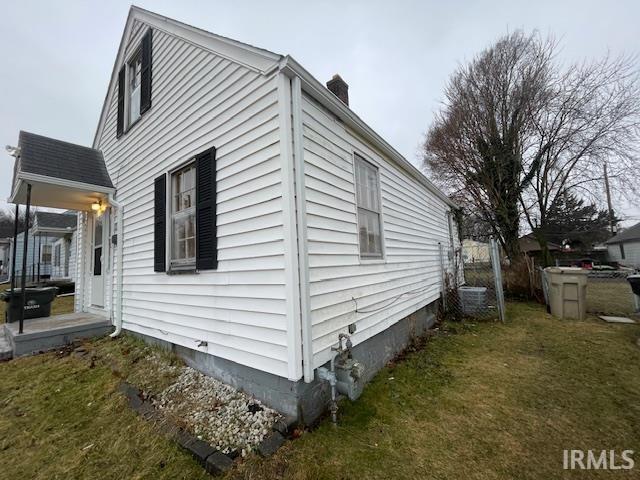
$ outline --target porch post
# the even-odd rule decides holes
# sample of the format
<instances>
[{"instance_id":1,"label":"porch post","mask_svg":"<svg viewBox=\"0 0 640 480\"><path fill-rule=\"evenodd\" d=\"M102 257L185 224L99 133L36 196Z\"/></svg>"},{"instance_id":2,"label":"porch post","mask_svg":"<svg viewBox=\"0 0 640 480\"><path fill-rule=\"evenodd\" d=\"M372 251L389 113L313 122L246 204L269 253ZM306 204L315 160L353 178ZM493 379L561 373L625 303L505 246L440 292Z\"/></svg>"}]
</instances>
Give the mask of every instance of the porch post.
<instances>
[{"instance_id":1,"label":"porch post","mask_svg":"<svg viewBox=\"0 0 640 480\"><path fill-rule=\"evenodd\" d=\"M41 270L41 263L42 253L41 236L42 235L38 234L38 248L37 275L37 282L40 282ZM35 261L35 253L34 255L34 263ZM35 243L35 236L34 238L34 245ZM35 277L35 273L34 271L34 275Z\"/></svg>"},{"instance_id":2,"label":"porch post","mask_svg":"<svg viewBox=\"0 0 640 480\"><path fill-rule=\"evenodd\" d=\"M21 302L21 307L19 315L19 334L23 334L24 312L26 304L26 271L27 255L28 237L29 221L31 198L31 191L32 187L31 184L27 184L27 198L26 205L25 226L24 233L23 252L21 280L21 291L22 295Z\"/></svg>"},{"instance_id":3,"label":"porch post","mask_svg":"<svg viewBox=\"0 0 640 480\"><path fill-rule=\"evenodd\" d=\"M12 299L14 292L16 283L15 279L16 271L16 259L17 245L19 217L19 204L16 203L15 208L14 226L13 247L12 251L11 274L11 291Z\"/></svg>"}]
</instances>

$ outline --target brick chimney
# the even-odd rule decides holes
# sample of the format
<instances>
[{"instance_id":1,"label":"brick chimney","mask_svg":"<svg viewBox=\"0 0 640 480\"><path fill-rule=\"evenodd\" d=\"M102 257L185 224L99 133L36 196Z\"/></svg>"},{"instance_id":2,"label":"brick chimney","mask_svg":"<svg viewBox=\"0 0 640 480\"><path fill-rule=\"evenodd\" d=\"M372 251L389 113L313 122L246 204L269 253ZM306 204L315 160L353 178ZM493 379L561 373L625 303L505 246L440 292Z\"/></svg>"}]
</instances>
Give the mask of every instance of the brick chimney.
<instances>
[{"instance_id":1,"label":"brick chimney","mask_svg":"<svg viewBox=\"0 0 640 480\"><path fill-rule=\"evenodd\" d=\"M348 84L336 73L326 84L327 88L342 101L345 105L349 106L348 89Z\"/></svg>"}]
</instances>

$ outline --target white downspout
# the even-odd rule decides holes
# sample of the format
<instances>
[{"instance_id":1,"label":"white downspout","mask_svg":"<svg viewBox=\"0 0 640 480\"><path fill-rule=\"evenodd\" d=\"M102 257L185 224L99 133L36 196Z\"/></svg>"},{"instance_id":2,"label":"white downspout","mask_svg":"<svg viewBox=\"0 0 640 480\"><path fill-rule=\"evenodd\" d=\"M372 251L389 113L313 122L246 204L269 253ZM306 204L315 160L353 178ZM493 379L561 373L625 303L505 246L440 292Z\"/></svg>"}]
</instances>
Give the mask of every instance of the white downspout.
<instances>
[{"instance_id":1,"label":"white downspout","mask_svg":"<svg viewBox=\"0 0 640 480\"><path fill-rule=\"evenodd\" d=\"M123 252L124 236L123 238L124 209L123 205L114 198L111 192L108 199L109 204L117 209L117 263L116 267L117 271L116 287L115 292L112 288L112 299L111 304L114 311L114 319L115 331L109 337L114 338L121 334L122 326L123 280ZM114 305L114 296L117 301Z\"/></svg>"},{"instance_id":2,"label":"white downspout","mask_svg":"<svg viewBox=\"0 0 640 480\"><path fill-rule=\"evenodd\" d=\"M304 382L309 383L314 380L313 355L313 347L309 285L309 273L306 206L303 133L302 112L302 90L300 78L295 74L292 79L292 124L296 198L297 230L299 262L299 278L300 290L303 366Z\"/></svg>"}]
</instances>

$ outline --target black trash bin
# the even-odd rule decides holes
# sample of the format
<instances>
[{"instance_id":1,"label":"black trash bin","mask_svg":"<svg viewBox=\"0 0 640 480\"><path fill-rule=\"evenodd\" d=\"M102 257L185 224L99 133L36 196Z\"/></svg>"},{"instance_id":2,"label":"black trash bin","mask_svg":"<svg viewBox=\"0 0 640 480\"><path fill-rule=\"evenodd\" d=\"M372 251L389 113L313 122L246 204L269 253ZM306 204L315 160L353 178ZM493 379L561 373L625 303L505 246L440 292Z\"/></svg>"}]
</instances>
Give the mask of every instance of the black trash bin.
<instances>
[{"instance_id":1,"label":"black trash bin","mask_svg":"<svg viewBox=\"0 0 640 480\"><path fill-rule=\"evenodd\" d=\"M628 276L627 279L631 286L632 290L635 295L640 296L640 274L634 274Z\"/></svg>"},{"instance_id":2,"label":"black trash bin","mask_svg":"<svg viewBox=\"0 0 640 480\"><path fill-rule=\"evenodd\" d=\"M51 310L51 305L56 296L58 291L58 287L45 287L41 288L26 288L26 303L24 309L24 319L44 317L50 316ZM5 291L1 295L3 301L7 302L7 306L5 315L7 322L12 322L19 321L20 308L22 307L22 289L16 288L13 293L9 290Z\"/></svg>"}]
</instances>

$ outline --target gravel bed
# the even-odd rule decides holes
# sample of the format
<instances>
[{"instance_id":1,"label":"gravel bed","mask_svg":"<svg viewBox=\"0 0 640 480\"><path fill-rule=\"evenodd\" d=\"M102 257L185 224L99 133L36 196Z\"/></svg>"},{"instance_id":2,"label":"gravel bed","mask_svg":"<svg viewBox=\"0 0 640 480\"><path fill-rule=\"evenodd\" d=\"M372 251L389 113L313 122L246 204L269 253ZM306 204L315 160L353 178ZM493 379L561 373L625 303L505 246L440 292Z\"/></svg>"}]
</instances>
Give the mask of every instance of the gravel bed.
<instances>
[{"instance_id":1,"label":"gravel bed","mask_svg":"<svg viewBox=\"0 0 640 480\"><path fill-rule=\"evenodd\" d=\"M272 429L277 420L282 417L279 413L263 405L258 401L228 385L188 367L182 367L182 371L176 381L159 395L154 401L156 407L175 419L195 435L224 453L236 450L244 456L251 450L255 448Z\"/></svg>"}]
</instances>

